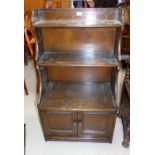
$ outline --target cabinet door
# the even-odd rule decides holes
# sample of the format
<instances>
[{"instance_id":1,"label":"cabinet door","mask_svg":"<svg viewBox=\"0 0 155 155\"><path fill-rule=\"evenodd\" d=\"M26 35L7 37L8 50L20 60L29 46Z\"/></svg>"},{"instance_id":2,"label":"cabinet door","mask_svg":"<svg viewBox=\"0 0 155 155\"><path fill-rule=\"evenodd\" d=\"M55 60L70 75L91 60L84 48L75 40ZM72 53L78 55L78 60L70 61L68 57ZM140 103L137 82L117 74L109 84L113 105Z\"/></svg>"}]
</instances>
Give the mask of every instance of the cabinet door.
<instances>
[{"instance_id":1,"label":"cabinet door","mask_svg":"<svg viewBox=\"0 0 155 155\"><path fill-rule=\"evenodd\" d=\"M115 114L106 113L100 112L79 112L78 115L78 135L81 136L92 138L99 137L101 137L100 138L105 136L106 137L112 137L113 133L113 131L115 123L115 118L116 118Z\"/></svg>"},{"instance_id":2,"label":"cabinet door","mask_svg":"<svg viewBox=\"0 0 155 155\"><path fill-rule=\"evenodd\" d=\"M77 136L77 113L75 112L47 112L41 111L40 113L41 123L42 121L42 126L44 133L45 138L49 139L48 138L48 135L51 139L52 137L53 136L61 137L66 136Z\"/></svg>"}]
</instances>

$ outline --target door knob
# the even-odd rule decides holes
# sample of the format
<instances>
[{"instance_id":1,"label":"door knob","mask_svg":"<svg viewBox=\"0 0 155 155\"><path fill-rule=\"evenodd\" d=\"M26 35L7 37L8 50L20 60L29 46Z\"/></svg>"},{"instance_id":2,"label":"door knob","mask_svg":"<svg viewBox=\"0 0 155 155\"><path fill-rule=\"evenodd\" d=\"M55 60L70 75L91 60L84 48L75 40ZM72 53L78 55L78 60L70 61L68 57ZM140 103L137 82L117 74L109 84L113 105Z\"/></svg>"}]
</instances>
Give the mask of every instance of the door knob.
<instances>
[{"instance_id":1,"label":"door knob","mask_svg":"<svg viewBox=\"0 0 155 155\"><path fill-rule=\"evenodd\" d=\"M82 127L82 122L80 122L82 121L78 122L78 126L81 127Z\"/></svg>"},{"instance_id":2,"label":"door knob","mask_svg":"<svg viewBox=\"0 0 155 155\"><path fill-rule=\"evenodd\" d=\"M73 122L74 129L75 128L77 127L77 122Z\"/></svg>"}]
</instances>

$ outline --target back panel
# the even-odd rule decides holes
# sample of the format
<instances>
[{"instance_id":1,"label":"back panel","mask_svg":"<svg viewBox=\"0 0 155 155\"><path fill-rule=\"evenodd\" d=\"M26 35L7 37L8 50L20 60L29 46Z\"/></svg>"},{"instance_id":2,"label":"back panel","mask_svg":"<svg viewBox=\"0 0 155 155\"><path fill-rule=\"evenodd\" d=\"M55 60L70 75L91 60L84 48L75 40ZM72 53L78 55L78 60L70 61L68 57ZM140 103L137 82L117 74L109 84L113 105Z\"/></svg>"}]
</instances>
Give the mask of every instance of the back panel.
<instances>
[{"instance_id":1,"label":"back panel","mask_svg":"<svg viewBox=\"0 0 155 155\"><path fill-rule=\"evenodd\" d=\"M71 28L67 28L63 27L65 28L44 28L42 29L43 43L44 47L44 51L51 52L94 52L113 53L114 44L115 38L115 34L116 28Z\"/></svg>"},{"instance_id":2,"label":"back panel","mask_svg":"<svg viewBox=\"0 0 155 155\"><path fill-rule=\"evenodd\" d=\"M110 82L111 78L111 68L107 67L95 67L89 66L83 67L60 67L55 66L51 67L47 67L48 75L48 77L49 81L56 82Z\"/></svg>"}]
</instances>

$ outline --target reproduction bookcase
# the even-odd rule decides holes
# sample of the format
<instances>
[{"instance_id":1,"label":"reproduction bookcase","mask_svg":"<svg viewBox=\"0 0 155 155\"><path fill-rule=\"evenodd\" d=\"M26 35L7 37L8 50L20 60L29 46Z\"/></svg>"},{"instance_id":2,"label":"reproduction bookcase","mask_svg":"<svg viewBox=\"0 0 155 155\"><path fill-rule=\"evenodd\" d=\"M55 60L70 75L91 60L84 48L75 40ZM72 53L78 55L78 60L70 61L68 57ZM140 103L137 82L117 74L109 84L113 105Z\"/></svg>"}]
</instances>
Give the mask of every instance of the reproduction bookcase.
<instances>
[{"instance_id":1,"label":"reproduction bookcase","mask_svg":"<svg viewBox=\"0 0 155 155\"><path fill-rule=\"evenodd\" d=\"M32 23L36 38L36 54L35 58L40 80L40 91L38 103L38 109L43 133L46 141L52 140L77 141L112 142L113 135L117 113L117 86L118 64L118 54L120 50L120 40L122 21L122 13L120 9L113 8L97 9L93 8L91 9L37 9L33 11L32 19Z\"/></svg>"}]
</instances>

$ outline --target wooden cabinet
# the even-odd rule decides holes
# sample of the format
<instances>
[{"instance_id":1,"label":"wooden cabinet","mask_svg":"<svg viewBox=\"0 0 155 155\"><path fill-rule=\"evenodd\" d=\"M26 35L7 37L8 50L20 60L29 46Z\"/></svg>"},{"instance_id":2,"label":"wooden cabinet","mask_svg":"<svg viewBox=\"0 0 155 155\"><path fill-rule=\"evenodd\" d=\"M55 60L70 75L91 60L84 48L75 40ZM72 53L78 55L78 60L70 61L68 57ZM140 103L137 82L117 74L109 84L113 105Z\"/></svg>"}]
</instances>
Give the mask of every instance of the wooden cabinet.
<instances>
[{"instance_id":1,"label":"wooden cabinet","mask_svg":"<svg viewBox=\"0 0 155 155\"><path fill-rule=\"evenodd\" d=\"M44 9L33 10L32 23L36 38L36 56L35 58L40 79L40 93L38 103L38 107L40 118L45 140L87 141L104 142L112 142L112 140L115 124L117 109L117 86L118 64L118 55L120 47L120 38L122 22L121 17L121 10L117 9L52 9L48 10Z\"/></svg>"},{"instance_id":2,"label":"wooden cabinet","mask_svg":"<svg viewBox=\"0 0 155 155\"><path fill-rule=\"evenodd\" d=\"M61 139L68 140L73 140L76 138L79 140L90 140L94 141L98 140L103 141L107 140L111 143L111 135L113 134L113 130L115 122L115 113L103 112L70 112L64 111L66 112L58 111L60 112L53 111L55 112L47 111L40 111L40 116L42 123L44 133L46 140L57 140Z\"/></svg>"}]
</instances>

